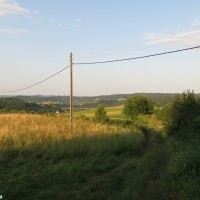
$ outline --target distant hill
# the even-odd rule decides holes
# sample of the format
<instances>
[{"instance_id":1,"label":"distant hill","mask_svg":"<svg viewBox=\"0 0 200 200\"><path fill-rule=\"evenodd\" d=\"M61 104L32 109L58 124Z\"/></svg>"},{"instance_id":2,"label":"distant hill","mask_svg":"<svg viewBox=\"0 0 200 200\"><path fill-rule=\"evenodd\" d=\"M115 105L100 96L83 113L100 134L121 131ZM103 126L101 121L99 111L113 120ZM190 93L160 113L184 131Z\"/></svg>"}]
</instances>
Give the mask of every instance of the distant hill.
<instances>
[{"instance_id":1,"label":"distant hill","mask_svg":"<svg viewBox=\"0 0 200 200\"><path fill-rule=\"evenodd\" d=\"M39 113L53 113L57 111L61 111L62 107L58 105L40 105L34 102L26 102L20 99L14 98L8 97L10 98L0 98L0 113L7 113L12 112L10 113L17 112L22 112Z\"/></svg>"},{"instance_id":2,"label":"distant hill","mask_svg":"<svg viewBox=\"0 0 200 200\"><path fill-rule=\"evenodd\" d=\"M105 106L115 106L124 104L125 101L129 98L133 96L144 96L153 100L157 105L161 106L167 103L172 102L175 97L178 94L170 93L136 93L132 94L117 94L111 95L91 96L76 96L74 97L75 101L75 106L78 107L86 107L91 108L89 107L94 107L99 104L103 104ZM70 101L70 100L69 96L48 96L36 95L34 96L13 96L13 98L19 99L26 102L32 102L42 104L60 104L69 105Z\"/></svg>"}]
</instances>

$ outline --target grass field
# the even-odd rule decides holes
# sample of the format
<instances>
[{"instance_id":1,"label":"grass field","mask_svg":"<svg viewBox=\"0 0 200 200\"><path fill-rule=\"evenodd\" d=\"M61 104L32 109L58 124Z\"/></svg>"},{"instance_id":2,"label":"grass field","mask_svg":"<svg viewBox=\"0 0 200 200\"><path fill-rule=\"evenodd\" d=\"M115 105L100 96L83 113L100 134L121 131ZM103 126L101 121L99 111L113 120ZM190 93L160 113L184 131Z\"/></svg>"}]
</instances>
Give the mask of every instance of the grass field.
<instances>
[{"instance_id":1,"label":"grass field","mask_svg":"<svg viewBox=\"0 0 200 200\"><path fill-rule=\"evenodd\" d=\"M153 128L157 130L161 130L163 127L163 125L161 121L157 119L156 115L155 114L153 115L139 115L135 121L135 124L138 124L139 126L143 124L146 124L149 128ZM116 106L112 107L106 107L105 109L109 118L109 119L114 120L122 120L122 121L126 119L122 112L123 108L123 106ZM88 109L90 110L79 111L74 114L78 115L81 114L90 119L93 119L95 115L95 109Z\"/></svg>"},{"instance_id":2,"label":"grass field","mask_svg":"<svg viewBox=\"0 0 200 200\"><path fill-rule=\"evenodd\" d=\"M105 109L107 113L107 116L111 119L123 119L123 115L122 112L123 106L117 106L113 107L106 107ZM78 114L82 114L91 119L94 118L95 113L95 109L88 109L90 110L80 111L76 113Z\"/></svg>"},{"instance_id":3,"label":"grass field","mask_svg":"<svg viewBox=\"0 0 200 200\"><path fill-rule=\"evenodd\" d=\"M196 140L192 143L182 143L175 140L166 140L163 136L152 129L137 130L133 127L125 128L114 126L96 124L89 121L76 120L74 126L74 131L71 133L68 119L63 115L43 115L21 114L2 114L0 117L0 195L3 195L3 199L14 200L19 200L23 199L30 200L44 200L53 199L64 200L68 199L73 200L113 200L127 200L131 199L142 200L166 200L170 199L177 200L197 200L200 194L199 183L199 159L200 151L199 144Z\"/></svg>"}]
</instances>

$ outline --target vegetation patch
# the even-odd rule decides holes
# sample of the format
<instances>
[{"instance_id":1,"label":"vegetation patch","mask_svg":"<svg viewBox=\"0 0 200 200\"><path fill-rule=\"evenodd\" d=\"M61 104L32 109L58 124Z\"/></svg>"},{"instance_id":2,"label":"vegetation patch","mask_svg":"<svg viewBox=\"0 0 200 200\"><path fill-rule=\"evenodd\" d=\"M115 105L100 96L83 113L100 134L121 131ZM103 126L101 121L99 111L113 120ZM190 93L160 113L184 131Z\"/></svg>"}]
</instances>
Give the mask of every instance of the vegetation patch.
<instances>
[{"instance_id":1,"label":"vegetation patch","mask_svg":"<svg viewBox=\"0 0 200 200\"><path fill-rule=\"evenodd\" d=\"M92 121L83 115L78 116L75 120L73 131L70 129L69 118L67 114L0 114L0 193L4 198L10 200L17 199L34 199L41 200L45 199L96 200L110 199L121 200L131 199L140 200L196 200L200 199L200 173L199 169L200 163L199 110L199 98L192 92L188 91L177 97L171 104L158 109L153 114L141 112L129 120L109 119L105 108L102 106L97 107L96 112L96 121Z\"/></svg>"}]
</instances>

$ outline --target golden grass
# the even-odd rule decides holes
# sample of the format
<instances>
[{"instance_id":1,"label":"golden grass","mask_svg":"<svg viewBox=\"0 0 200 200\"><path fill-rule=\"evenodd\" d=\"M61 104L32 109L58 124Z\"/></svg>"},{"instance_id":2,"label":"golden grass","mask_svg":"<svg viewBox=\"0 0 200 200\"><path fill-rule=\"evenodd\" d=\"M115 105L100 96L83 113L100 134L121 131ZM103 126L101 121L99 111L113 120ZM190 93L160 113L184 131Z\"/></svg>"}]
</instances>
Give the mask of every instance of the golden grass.
<instances>
[{"instance_id":1,"label":"golden grass","mask_svg":"<svg viewBox=\"0 0 200 200\"><path fill-rule=\"evenodd\" d=\"M116 134L120 133L121 134L130 132L128 129L115 126L112 126L97 124L90 121L75 120L73 132L70 129L69 119L62 115L49 115L27 114L0 114L0 150L10 147L11 148L20 148L25 146L29 146L35 144L41 144L47 142L71 139L75 137L81 137L99 135L110 135L114 133Z\"/></svg>"},{"instance_id":2,"label":"golden grass","mask_svg":"<svg viewBox=\"0 0 200 200\"><path fill-rule=\"evenodd\" d=\"M158 120L156 115L154 114L153 114L148 122L148 126L149 128L153 128L157 130L161 130L165 127L164 126L161 120Z\"/></svg>"}]
</instances>

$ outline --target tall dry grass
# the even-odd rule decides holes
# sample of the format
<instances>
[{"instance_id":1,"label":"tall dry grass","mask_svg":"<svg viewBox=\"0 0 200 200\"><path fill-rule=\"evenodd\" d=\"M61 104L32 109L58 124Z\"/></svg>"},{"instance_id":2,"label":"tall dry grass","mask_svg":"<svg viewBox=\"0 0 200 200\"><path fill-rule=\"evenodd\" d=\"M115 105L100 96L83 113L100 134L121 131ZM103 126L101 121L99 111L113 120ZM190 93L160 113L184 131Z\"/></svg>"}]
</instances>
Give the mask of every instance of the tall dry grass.
<instances>
[{"instance_id":1,"label":"tall dry grass","mask_svg":"<svg viewBox=\"0 0 200 200\"><path fill-rule=\"evenodd\" d=\"M69 121L64 115L49 115L27 114L0 114L0 150L20 148L29 146L37 144L42 144L51 143L57 141L65 141L77 138L82 139L86 137L101 136L110 136L114 134L118 134L131 133L128 129L115 126L111 126L98 124L88 121L80 120L75 120L74 127L73 131L70 130L70 126Z\"/></svg>"}]
</instances>

